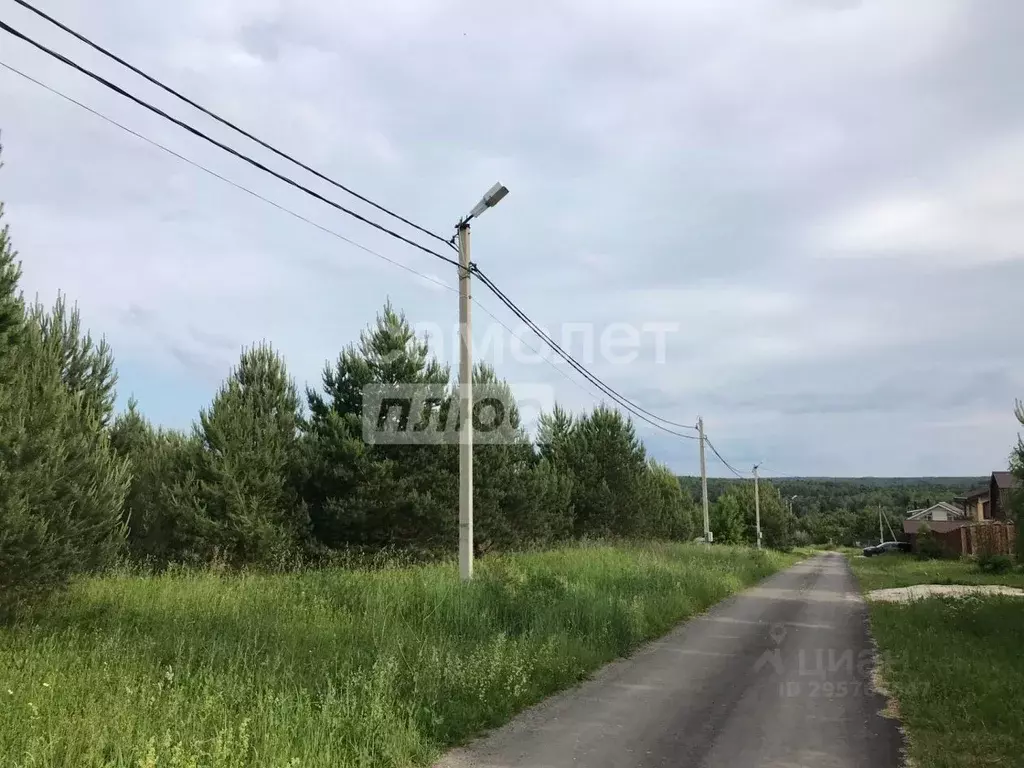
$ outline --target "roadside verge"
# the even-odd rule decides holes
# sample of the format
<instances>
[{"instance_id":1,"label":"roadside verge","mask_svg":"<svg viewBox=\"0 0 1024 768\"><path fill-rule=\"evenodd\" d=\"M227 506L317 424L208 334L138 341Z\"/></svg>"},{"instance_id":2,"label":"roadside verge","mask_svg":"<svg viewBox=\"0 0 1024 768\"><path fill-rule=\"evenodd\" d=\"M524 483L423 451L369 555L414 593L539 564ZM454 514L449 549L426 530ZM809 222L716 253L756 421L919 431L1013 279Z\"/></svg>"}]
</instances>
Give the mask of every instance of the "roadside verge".
<instances>
[{"instance_id":1,"label":"roadside verge","mask_svg":"<svg viewBox=\"0 0 1024 768\"><path fill-rule=\"evenodd\" d=\"M1024 656L1020 651L1020 640L1024 635L1024 602L1015 596L974 594L922 596L923 589L901 601L869 600L871 630L880 652L882 686L889 692L907 733L909 757L920 768L967 768L977 766L1018 766L1024 749ZM1000 577L977 573L973 563L954 561L923 563L907 555L891 555L869 561L851 556L851 566L865 589L887 589L940 581L965 584L994 583ZM1019 583L1019 573L1002 577L1012 585Z\"/></svg>"}]
</instances>

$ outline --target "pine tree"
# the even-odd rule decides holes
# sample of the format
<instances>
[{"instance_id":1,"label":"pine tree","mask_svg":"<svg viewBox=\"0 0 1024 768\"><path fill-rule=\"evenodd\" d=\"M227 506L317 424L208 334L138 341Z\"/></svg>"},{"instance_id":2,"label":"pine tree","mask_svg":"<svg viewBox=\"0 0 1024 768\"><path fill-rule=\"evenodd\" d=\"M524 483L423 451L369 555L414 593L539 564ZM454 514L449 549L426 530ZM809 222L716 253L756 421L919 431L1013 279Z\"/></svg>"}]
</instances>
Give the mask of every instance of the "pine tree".
<instances>
[{"instance_id":1,"label":"pine tree","mask_svg":"<svg viewBox=\"0 0 1024 768\"><path fill-rule=\"evenodd\" d=\"M667 466L652 460L649 464L646 477L647 483L647 492L645 505L649 511L646 516L646 528L640 534L645 536L685 541L691 539L695 531L694 516L695 508L688 494L684 494L677 477Z\"/></svg>"},{"instance_id":2,"label":"pine tree","mask_svg":"<svg viewBox=\"0 0 1024 768\"><path fill-rule=\"evenodd\" d=\"M556 467L562 467L572 477L574 530L576 536L635 536L644 530L646 510L642 502L647 460L644 448L637 438L633 424L618 411L601 405L584 417L570 421L564 413L555 412L551 418L543 421L540 430L541 456L549 456Z\"/></svg>"},{"instance_id":3,"label":"pine tree","mask_svg":"<svg viewBox=\"0 0 1024 768\"><path fill-rule=\"evenodd\" d=\"M399 543L410 545L416 542L416 530L406 531L403 527L414 518L409 509L415 493L411 483L397 472L391 461L373 459L368 447L340 414L329 410L324 417L307 424L301 443L301 458L297 483L309 511L312 535L317 545L331 549L351 546L378 548Z\"/></svg>"},{"instance_id":4,"label":"pine tree","mask_svg":"<svg viewBox=\"0 0 1024 768\"><path fill-rule=\"evenodd\" d=\"M274 564L295 553L308 534L308 516L295 491L294 480L299 452L298 431L301 414L297 390L280 356L266 343L243 351L239 363L195 425L196 449L195 464L198 484L195 519L210 556L217 555L235 564Z\"/></svg>"},{"instance_id":5,"label":"pine tree","mask_svg":"<svg viewBox=\"0 0 1024 768\"><path fill-rule=\"evenodd\" d=\"M74 305L69 312L64 295L58 295L53 307L48 313L38 302L30 308L30 318L39 326L47 353L60 361L61 378L65 386L74 397L81 400L84 408L98 419L102 427L107 428L113 415L117 376L114 366L113 354L105 339L95 343L89 331L82 331L79 308Z\"/></svg>"},{"instance_id":6,"label":"pine tree","mask_svg":"<svg viewBox=\"0 0 1024 768\"><path fill-rule=\"evenodd\" d=\"M569 460L568 450L572 431L575 425L573 416L556 403L551 414L541 414L538 425L537 445L541 457L553 462L558 466L566 467Z\"/></svg>"},{"instance_id":7,"label":"pine tree","mask_svg":"<svg viewBox=\"0 0 1024 768\"><path fill-rule=\"evenodd\" d=\"M307 394L313 419L323 418L329 409L361 424L364 389L372 384L394 384L398 385L429 384L448 386L450 379L450 369L432 358L427 340L418 338L405 315L396 311L388 301L373 325L361 331L359 342L343 350L334 365L325 366L322 376L324 394L309 390Z\"/></svg>"},{"instance_id":8,"label":"pine tree","mask_svg":"<svg viewBox=\"0 0 1024 768\"><path fill-rule=\"evenodd\" d=\"M443 393L450 387L450 370L432 357L427 339L418 338L406 317L388 303L372 325L361 333L359 342L343 350L334 365L325 366L322 379L324 392L307 391L311 416L307 427L307 460L312 471L303 479L303 492L319 535L327 545L412 546L431 548L450 543L456 534L457 486L457 456L453 446L444 444L366 445L364 441L363 392L369 387L385 385L428 386ZM365 425L375 430L376 423Z\"/></svg>"},{"instance_id":9,"label":"pine tree","mask_svg":"<svg viewBox=\"0 0 1024 768\"><path fill-rule=\"evenodd\" d=\"M206 546L199 540L201 523L197 518L195 460L199 450L194 438L173 430L155 429L139 411L137 401L131 397L126 411L116 416L110 432L111 445L117 455L128 460L131 472L131 483L124 503L123 520L126 530L128 553L134 560L160 566L173 562L193 562L201 559Z\"/></svg>"},{"instance_id":10,"label":"pine tree","mask_svg":"<svg viewBox=\"0 0 1024 768\"><path fill-rule=\"evenodd\" d=\"M13 369L12 360L23 340L25 329L25 311L23 299L18 289L18 285L21 275L20 263L10 241L9 229L6 224L0 224L0 386L9 379ZM4 205L0 201L0 223L3 223Z\"/></svg>"},{"instance_id":11,"label":"pine tree","mask_svg":"<svg viewBox=\"0 0 1024 768\"><path fill-rule=\"evenodd\" d=\"M549 461L540 458L522 425L513 391L489 365L479 364L474 371L474 520L476 549L481 553L547 543L570 536L572 523L571 486L567 476L558 472ZM457 397L457 389L452 389L452 398Z\"/></svg>"},{"instance_id":12,"label":"pine tree","mask_svg":"<svg viewBox=\"0 0 1024 768\"><path fill-rule=\"evenodd\" d=\"M79 329L58 323L56 317L35 307L27 315L16 287L20 272L6 226L0 229L0 416L0 614L34 602L66 584L76 574L100 568L112 561L124 543L120 515L129 480L127 463L113 453L103 422L103 411L87 393L102 392L112 372L90 366L81 371L73 392L68 386L65 348L85 348ZM56 344L53 329L60 325L65 343Z\"/></svg>"}]
</instances>

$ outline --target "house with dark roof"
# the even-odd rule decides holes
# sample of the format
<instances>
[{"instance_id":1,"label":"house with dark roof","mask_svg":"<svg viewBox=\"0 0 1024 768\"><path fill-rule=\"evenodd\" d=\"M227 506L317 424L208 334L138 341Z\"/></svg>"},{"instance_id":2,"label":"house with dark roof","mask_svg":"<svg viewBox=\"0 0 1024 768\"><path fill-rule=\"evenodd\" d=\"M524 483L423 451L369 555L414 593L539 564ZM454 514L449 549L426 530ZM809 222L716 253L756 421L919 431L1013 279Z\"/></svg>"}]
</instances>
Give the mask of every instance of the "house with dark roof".
<instances>
[{"instance_id":1,"label":"house with dark roof","mask_svg":"<svg viewBox=\"0 0 1024 768\"><path fill-rule=\"evenodd\" d=\"M1008 471L996 471L991 474L989 485L972 491L949 502L940 502L925 509L911 510L903 523L904 534L916 546L916 536L924 525L936 533L942 534L962 528L1008 521L1011 516L1011 495L1018 489L1024 490L1015 475Z\"/></svg>"},{"instance_id":2,"label":"house with dark roof","mask_svg":"<svg viewBox=\"0 0 1024 768\"><path fill-rule=\"evenodd\" d=\"M964 508L967 512L970 518L977 522L981 522L992 519L991 496L989 484L972 490L966 494L955 498L954 502Z\"/></svg>"},{"instance_id":3,"label":"house with dark roof","mask_svg":"<svg viewBox=\"0 0 1024 768\"><path fill-rule=\"evenodd\" d=\"M992 473L990 481L989 492L992 518L998 520L1006 520L1010 516L1011 508L1010 498L1012 493L1020 488L1020 483L1016 476L1010 471L997 471Z\"/></svg>"}]
</instances>

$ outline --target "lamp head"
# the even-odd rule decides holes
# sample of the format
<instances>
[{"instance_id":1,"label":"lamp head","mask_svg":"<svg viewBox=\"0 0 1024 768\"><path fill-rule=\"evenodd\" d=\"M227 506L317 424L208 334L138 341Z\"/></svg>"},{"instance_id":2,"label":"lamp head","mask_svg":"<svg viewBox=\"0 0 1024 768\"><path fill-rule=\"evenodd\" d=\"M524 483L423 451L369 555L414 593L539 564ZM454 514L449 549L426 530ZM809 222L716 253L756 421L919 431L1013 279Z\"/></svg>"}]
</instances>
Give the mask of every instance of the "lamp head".
<instances>
[{"instance_id":1,"label":"lamp head","mask_svg":"<svg viewBox=\"0 0 1024 768\"><path fill-rule=\"evenodd\" d=\"M478 217L489 208L493 207L505 197L508 193L508 189L499 182L491 187L476 206L471 211L465 221Z\"/></svg>"}]
</instances>

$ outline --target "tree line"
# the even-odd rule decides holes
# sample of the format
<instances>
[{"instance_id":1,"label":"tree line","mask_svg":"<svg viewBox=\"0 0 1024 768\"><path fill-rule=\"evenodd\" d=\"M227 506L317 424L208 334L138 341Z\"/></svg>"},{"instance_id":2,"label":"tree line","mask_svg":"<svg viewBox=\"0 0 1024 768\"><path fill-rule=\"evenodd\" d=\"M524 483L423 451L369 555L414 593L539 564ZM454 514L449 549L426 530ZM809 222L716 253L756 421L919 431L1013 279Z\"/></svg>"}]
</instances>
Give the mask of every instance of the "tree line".
<instances>
[{"instance_id":1,"label":"tree line","mask_svg":"<svg viewBox=\"0 0 1024 768\"><path fill-rule=\"evenodd\" d=\"M419 553L452 552L458 537L458 444L388 444L364 439L362 395L375 384L424 384L443 388L450 395L438 408L449 408L457 392L449 369L432 355L427 338L418 338L405 316L388 304L356 340L325 366L318 386L300 391L280 354L265 342L246 349L189 430L169 429L150 423L133 398L122 413L114 413L117 377L112 349L81 326L78 310L62 296L50 307L26 301L19 288L20 264L6 225L0 231L0 612L33 604L83 572L95 572L125 559L158 569L173 564L275 567L329 561L335 553L398 549ZM702 533L696 504L668 468L648 456L629 419L604 404L582 414L558 408L542 416L533 440L512 412L499 442L475 445L475 526L478 552L542 546L584 538L629 537L686 540ZM476 384L508 389L491 368L481 364L472 372ZM738 527L722 540L742 540Z\"/></svg>"},{"instance_id":2,"label":"tree line","mask_svg":"<svg viewBox=\"0 0 1024 768\"><path fill-rule=\"evenodd\" d=\"M929 477L925 478L782 478L774 480L774 485L787 509L792 510L791 541L796 545L823 544L858 546L878 542L881 521L885 540L892 538L891 528L898 538L902 533L902 525L909 512L931 506L941 501L949 501L974 489L987 486L988 477ZM726 478L712 478L707 483L713 510L718 499L737 488L747 486L751 481ZM1018 443L1010 463L1024 480L1024 450ZM700 477L680 477L684 490L699 495Z\"/></svg>"},{"instance_id":3,"label":"tree line","mask_svg":"<svg viewBox=\"0 0 1024 768\"><path fill-rule=\"evenodd\" d=\"M451 371L432 354L428 340L417 336L406 317L388 303L353 343L325 365L319 385L299 390L281 355L267 342L243 350L237 363L189 430L169 429L150 423L133 398L122 413L115 413L117 377L112 349L81 326L78 311L61 295L51 307L26 301L19 288L20 266L6 224L0 231L0 613L35 602L76 576L127 560L158 569L173 564L272 567L331 561L333 554L393 549L429 556L452 551L457 540L458 445L387 444L365 439L363 394L377 385L424 385L446 393L432 408L445 413L458 398ZM623 537L686 540L703 535L699 478L679 478L647 454L630 420L604 404L580 414L557 407L542 416L532 439L514 411L500 426L502 439L474 446L477 553L543 546L587 538ZM790 480L760 482L760 517L764 545L783 549L802 543L855 543L876 537L879 505L897 530L905 507L927 505L977 484L969 478L906 485L898 482ZM753 544L756 540L753 482L709 479L709 523L716 543ZM479 364L472 373L475 384L507 393L503 400L513 402L509 387L489 366ZM1024 478L1024 445L1017 444L1012 466Z\"/></svg>"}]
</instances>

